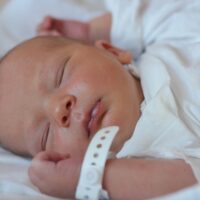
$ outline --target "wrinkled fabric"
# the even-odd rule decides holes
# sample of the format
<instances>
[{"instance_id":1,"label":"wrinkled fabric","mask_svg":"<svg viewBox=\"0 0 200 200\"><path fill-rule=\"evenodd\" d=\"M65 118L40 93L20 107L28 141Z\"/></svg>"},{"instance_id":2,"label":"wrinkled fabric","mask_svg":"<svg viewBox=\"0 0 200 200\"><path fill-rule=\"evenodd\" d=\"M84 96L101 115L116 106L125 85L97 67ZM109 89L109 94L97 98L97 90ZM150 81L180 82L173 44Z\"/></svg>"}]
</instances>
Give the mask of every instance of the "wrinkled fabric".
<instances>
[{"instance_id":1,"label":"wrinkled fabric","mask_svg":"<svg viewBox=\"0 0 200 200\"><path fill-rule=\"evenodd\" d=\"M200 182L200 84L200 0L147 0L117 0L119 1L109 0L107 3L108 8L113 14L113 24L111 32L111 38L113 43L120 47L128 49L133 53L135 65L139 74L145 99L141 106L141 116L136 126L132 136L117 155L119 157L132 156L162 158L181 159L190 164L197 180Z\"/></svg>"}]
</instances>

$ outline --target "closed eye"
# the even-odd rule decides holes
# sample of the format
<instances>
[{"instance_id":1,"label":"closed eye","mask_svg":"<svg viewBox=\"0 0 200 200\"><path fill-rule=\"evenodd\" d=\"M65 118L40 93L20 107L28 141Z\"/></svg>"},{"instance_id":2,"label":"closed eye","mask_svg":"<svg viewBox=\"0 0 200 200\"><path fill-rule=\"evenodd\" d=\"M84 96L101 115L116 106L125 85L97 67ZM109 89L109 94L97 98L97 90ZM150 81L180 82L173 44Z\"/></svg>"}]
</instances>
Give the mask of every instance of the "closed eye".
<instances>
[{"instance_id":1,"label":"closed eye","mask_svg":"<svg viewBox=\"0 0 200 200\"><path fill-rule=\"evenodd\" d=\"M46 126L43 134L41 146L42 146L42 151L45 151L46 150L46 146L49 134L50 128L50 123L48 123L47 126Z\"/></svg>"},{"instance_id":2,"label":"closed eye","mask_svg":"<svg viewBox=\"0 0 200 200\"><path fill-rule=\"evenodd\" d=\"M56 84L58 88L60 85L61 85L64 73L65 67L66 66L62 66L61 70L58 71L60 71L58 75L57 84Z\"/></svg>"},{"instance_id":3,"label":"closed eye","mask_svg":"<svg viewBox=\"0 0 200 200\"><path fill-rule=\"evenodd\" d=\"M65 60L64 64L60 67L58 71L57 76L56 86L59 87L61 85L63 78L65 70L66 65L69 59L69 58Z\"/></svg>"}]
</instances>

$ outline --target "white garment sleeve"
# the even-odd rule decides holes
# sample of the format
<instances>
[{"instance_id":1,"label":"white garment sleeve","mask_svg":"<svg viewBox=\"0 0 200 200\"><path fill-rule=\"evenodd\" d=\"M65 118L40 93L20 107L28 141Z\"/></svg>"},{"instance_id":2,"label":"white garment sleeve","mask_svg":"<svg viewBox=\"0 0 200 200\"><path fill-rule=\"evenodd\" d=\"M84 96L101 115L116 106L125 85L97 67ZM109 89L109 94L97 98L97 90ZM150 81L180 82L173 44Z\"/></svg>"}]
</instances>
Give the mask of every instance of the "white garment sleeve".
<instances>
[{"instance_id":1,"label":"white garment sleeve","mask_svg":"<svg viewBox=\"0 0 200 200\"><path fill-rule=\"evenodd\" d=\"M165 96L164 103L166 100L166 95L161 95L158 93L163 89L163 85L169 88L173 96L176 109L173 114L182 125L180 131L185 126L185 130L175 134L182 144L179 143L174 140L172 130L169 130L169 138L164 140L156 141L159 146L173 154L174 152L174 158L179 158L183 159L190 164L198 181L200 182L200 172L199 168L200 164L200 92L200 1L198 0L139 0L107 0L107 5L113 16L112 21L111 39L114 44L120 47L128 49L133 52L136 64L139 70L146 105L159 96L161 99ZM139 149L145 153L147 146L141 147L145 136L143 138L139 136L140 133L134 133L133 139L141 138L141 140L138 139ZM134 142L134 148L137 149L137 142ZM135 155L140 153L136 151L132 153ZM152 140L152 147L155 141L156 140ZM176 127L180 126L177 123Z\"/></svg>"},{"instance_id":2,"label":"white garment sleeve","mask_svg":"<svg viewBox=\"0 0 200 200\"><path fill-rule=\"evenodd\" d=\"M142 30L141 31L142 24L142 20L143 20L140 16L140 9L141 5L140 0L131 1L129 0L106 0L106 4L108 9L112 14L112 22L111 37L112 43L113 43L118 46L126 49L129 50L134 53L134 56L139 55L140 55L144 47L143 45Z\"/></svg>"}]
</instances>

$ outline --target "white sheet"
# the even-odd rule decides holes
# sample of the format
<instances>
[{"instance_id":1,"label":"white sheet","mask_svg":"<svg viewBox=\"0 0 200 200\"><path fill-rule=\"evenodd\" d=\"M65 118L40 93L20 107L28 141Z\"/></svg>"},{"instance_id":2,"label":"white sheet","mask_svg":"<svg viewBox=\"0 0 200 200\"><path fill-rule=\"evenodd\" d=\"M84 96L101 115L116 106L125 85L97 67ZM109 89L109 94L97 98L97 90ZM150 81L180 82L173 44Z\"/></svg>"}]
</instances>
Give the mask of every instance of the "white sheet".
<instances>
[{"instance_id":1,"label":"white sheet","mask_svg":"<svg viewBox=\"0 0 200 200\"><path fill-rule=\"evenodd\" d=\"M3 2L0 11L0 45L1 43L0 50L0 56L4 55L4 53L17 44L22 41L29 38L35 36L35 32L37 24L41 21L43 17L50 14L51 15L58 17L72 19L87 20L90 18L100 14L103 10L104 6L103 1L85 0L44 0L40 1L28 0L7 0L7 3L4 3L4 1L0 0L0 3Z\"/></svg>"},{"instance_id":2,"label":"white sheet","mask_svg":"<svg viewBox=\"0 0 200 200\"><path fill-rule=\"evenodd\" d=\"M0 0L1 5L0 12L0 56L2 56L11 48L23 40L33 37L35 34L35 30L36 26L46 14L50 14L59 17L86 20L104 11L103 1L87 0L44 0L40 1L30 0ZM17 156L5 150L0 147L0 200L12 200L16 199L25 200L57 200L60 198L54 198L41 194L30 182L27 174L27 170L30 163L30 160ZM196 186L169 196L163 198L163 200L175 200L200 199L200 185Z\"/></svg>"}]
</instances>

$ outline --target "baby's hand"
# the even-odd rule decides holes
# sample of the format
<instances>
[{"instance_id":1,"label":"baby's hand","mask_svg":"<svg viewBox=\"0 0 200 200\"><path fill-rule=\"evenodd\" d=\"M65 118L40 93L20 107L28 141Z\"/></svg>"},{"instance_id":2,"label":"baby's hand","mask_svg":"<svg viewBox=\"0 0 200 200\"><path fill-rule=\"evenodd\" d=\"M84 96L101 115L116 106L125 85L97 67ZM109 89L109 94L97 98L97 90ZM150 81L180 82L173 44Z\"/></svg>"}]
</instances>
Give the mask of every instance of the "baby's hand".
<instances>
[{"instance_id":1,"label":"baby's hand","mask_svg":"<svg viewBox=\"0 0 200 200\"><path fill-rule=\"evenodd\" d=\"M38 36L39 35L44 35L61 36L65 36L73 39L77 39L82 41L89 42L89 32L90 32L89 28L89 24L87 23L82 22L74 20L64 20L55 18L50 16L46 16L43 20L39 25L37 29Z\"/></svg>"},{"instance_id":2,"label":"baby's hand","mask_svg":"<svg viewBox=\"0 0 200 200\"><path fill-rule=\"evenodd\" d=\"M70 157L70 155L61 155L57 153L44 151L44 152L39 153L33 160L31 165L29 169L29 176L32 182L40 191L49 195L64 198L68 197L69 198L74 198L75 192L79 177L81 165L82 161L74 158Z\"/></svg>"}]
</instances>

